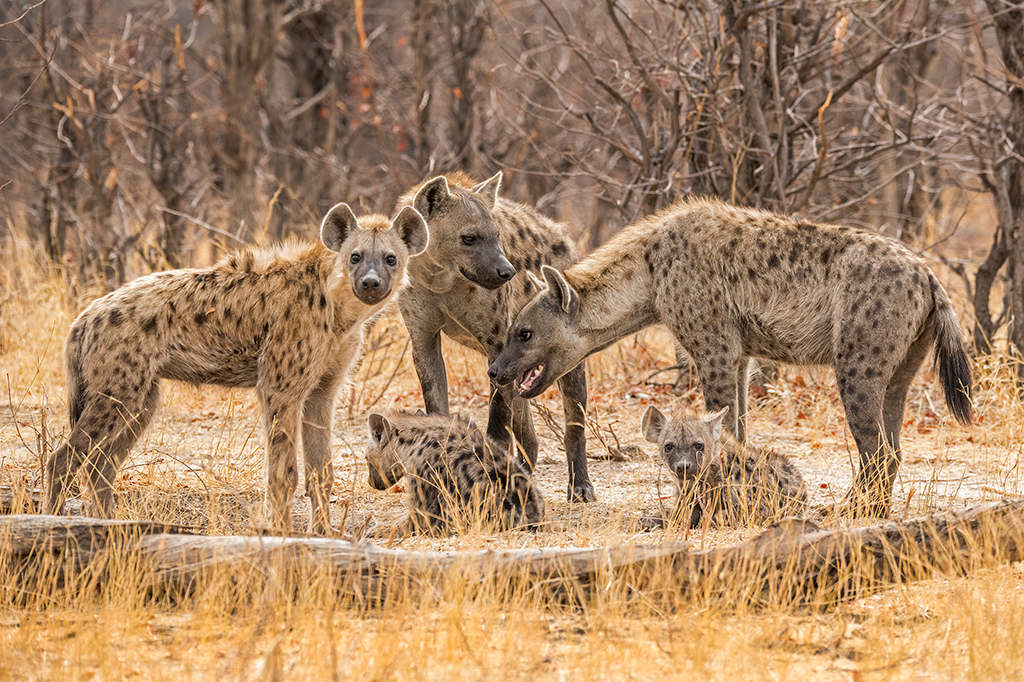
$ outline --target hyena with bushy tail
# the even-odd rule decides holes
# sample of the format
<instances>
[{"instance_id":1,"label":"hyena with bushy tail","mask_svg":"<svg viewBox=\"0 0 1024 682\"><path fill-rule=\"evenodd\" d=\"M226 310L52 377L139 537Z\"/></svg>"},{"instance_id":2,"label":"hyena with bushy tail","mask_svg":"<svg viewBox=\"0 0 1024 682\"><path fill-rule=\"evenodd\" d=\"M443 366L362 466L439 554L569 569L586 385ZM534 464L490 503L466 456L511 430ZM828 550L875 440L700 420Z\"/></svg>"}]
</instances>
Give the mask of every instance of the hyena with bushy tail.
<instances>
[{"instance_id":1,"label":"hyena with bushy tail","mask_svg":"<svg viewBox=\"0 0 1024 682\"><path fill-rule=\"evenodd\" d=\"M801 365L833 366L849 426L859 451L860 468L846 506L851 512L879 516L888 515L894 480L901 460L900 437L905 402L910 382L932 346L948 408L963 425L971 423L971 369L958 320L948 296L924 261L898 242L870 232L833 225L815 224L707 199L687 199L622 231L599 249L564 272L542 268L548 287L525 306L511 327L505 349L488 370L498 384L516 383L523 398L537 395L590 354L648 326L663 322L694 361L708 410L728 409L726 428L743 441L747 406L747 364L750 357Z\"/></svg>"},{"instance_id":2,"label":"hyena with bushy tail","mask_svg":"<svg viewBox=\"0 0 1024 682\"><path fill-rule=\"evenodd\" d=\"M739 443L732 435L723 429L723 421L728 407L711 414L696 415L684 413L668 417L655 407L650 405L642 417L641 428L646 440L657 444L662 460L677 481L678 491L671 517L676 522L695 528L705 516L725 525L743 525L772 523L786 516L801 515L806 510L807 494L802 475L787 458L770 450L757 450Z\"/></svg>"},{"instance_id":3,"label":"hyena with bushy tail","mask_svg":"<svg viewBox=\"0 0 1024 682\"><path fill-rule=\"evenodd\" d=\"M501 530L538 525L544 516L543 498L528 473L508 451L506 445L490 438L469 421L457 416L453 418L436 415L394 413L387 416L372 414L369 418L370 437L366 451L370 485L379 490L387 489L405 476L409 517L404 531L437 534L450 533L457 529L479 526Z\"/></svg>"},{"instance_id":4,"label":"hyena with bushy tail","mask_svg":"<svg viewBox=\"0 0 1024 682\"><path fill-rule=\"evenodd\" d=\"M262 413L266 458L267 507L277 530L291 527L290 503L297 485L297 447L301 422L307 494L312 504L311 529L318 534L330 531L329 499L333 480L330 446L334 398L361 347L364 325L385 306L404 285L408 260L426 248L429 233L422 217L409 206L391 220L376 214L357 219L346 204L338 204L323 219L319 243L297 243L271 248L250 248L228 256L212 267L164 272L141 277L89 305L73 322L65 347L71 430L68 440L45 462L47 512L60 511L72 478L84 463L97 513L109 517L113 510L112 482L119 466L151 420L158 404L161 379L256 389Z\"/></svg>"},{"instance_id":5,"label":"hyena with bushy tail","mask_svg":"<svg viewBox=\"0 0 1024 682\"><path fill-rule=\"evenodd\" d=\"M461 172L432 178L400 198L399 205L407 203L420 211L430 226L431 238L427 251L413 259L409 266L410 286L402 292L399 303L411 340L413 362L421 385L427 414L449 415L449 404L445 362L442 353L441 334L484 355L492 363L501 351L514 316L538 291L536 276L544 265L566 268L579 259L579 251L568 236L566 226L549 219L532 208L497 196L502 173L476 184ZM570 368L558 379L565 419L564 441L569 473L567 496L570 501L590 502L596 498L588 475L584 428L586 397L586 378L583 364ZM535 465L539 448L528 401L519 396L512 386L492 385L486 434L498 441L518 443L530 468Z\"/></svg>"}]
</instances>

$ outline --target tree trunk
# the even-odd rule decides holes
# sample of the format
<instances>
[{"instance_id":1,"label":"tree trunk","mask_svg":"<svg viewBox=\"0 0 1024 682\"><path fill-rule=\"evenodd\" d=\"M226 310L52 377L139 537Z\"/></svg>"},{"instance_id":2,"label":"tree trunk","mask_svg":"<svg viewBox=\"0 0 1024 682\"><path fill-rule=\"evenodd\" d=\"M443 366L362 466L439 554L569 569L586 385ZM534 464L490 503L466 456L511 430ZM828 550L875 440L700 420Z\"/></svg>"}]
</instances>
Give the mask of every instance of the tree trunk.
<instances>
[{"instance_id":1,"label":"tree trunk","mask_svg":"<svg viewBox=\"0 0 1024 682\"><path fill-rule=\"evenodd\" d=\"M313 574L329 575L339 591L377 603L395 590L408 590L412 586L439 588L448 579L500 586L511 584L539 587L553 598L584 599L594 590L606 589L616 579L623 590L653 596L685 596L728 603L783 604L825 608L909 582L940 575L958 575L983 567L1021 560L1024 549L1024 499L983 504L960 512L941 512L919 519L844 530L822 530L809 521L788 519L746 542L716 549L693 551L684 543L587 549L561 548L455 552L410 552L332 538L215 536L188 535L180 529L146 521L107 521L84 518L25 515L0 517L0 564L12 562L24 582L34 571L71 585L85 573L92 580L116 579L107 567L138 566L143 583L160 593L184 594L208 576L270 576L277 586L300 585ZM132 561L109 561L111 548Z\"/></svg>"},{"instance_id":2,"label":"tree trunk","mask_svg":"<svg viewBox=\"0 0 1024 682\"><path fill-rule=\"evenodd\" d=\"M986 0L992 14L1003 63L1008 76L1006 85L1009 103L1008 123L1006 133L1010 148L1003 156L1003 167L994 169L999 192L995 202L1004 210L999 211L1000 229L1007 235L1009 266L1011 273L1010 311L1011 317L1010 338L1011 350L1017 360L1017 380L1024 383L1024 29L1024 5L1008 5L997 0Z\"/></svg>"}]
</instances>

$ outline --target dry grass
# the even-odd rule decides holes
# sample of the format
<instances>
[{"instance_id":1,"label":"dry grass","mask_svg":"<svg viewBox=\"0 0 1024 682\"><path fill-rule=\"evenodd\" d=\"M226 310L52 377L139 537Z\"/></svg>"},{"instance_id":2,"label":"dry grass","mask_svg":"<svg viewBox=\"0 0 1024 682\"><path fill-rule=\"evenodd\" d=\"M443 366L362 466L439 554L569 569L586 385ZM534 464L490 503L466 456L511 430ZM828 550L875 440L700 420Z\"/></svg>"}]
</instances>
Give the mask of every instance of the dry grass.
<instances>
[{"instance_id":1,"label":"dry grass","mask_svg":"<svg viewBox=\"0 0 1024 682\"><path fill-rule=\"evenodd\" d=\"M778 608L752 611L741 604L638 600L614 585L577 608L549 604L535 595L483 589L451 579L443 592L368 607L337 597L325 576L313 576L288 599L254 598L245 585L212 580L194 594L176 601L147 595L133 567L116 563L115 580L87 590L55 590L53 585L22 585L0 565L0 679L212 678L469 679L515 678L592 679L1019 679L1024 673L1024 577L1018 565L992 569L970 577L930 580L820 613ZM422 404L401 322L392 315L378 323L357 376L338 403L334 521L352 533L367 521L380 540L407 549L452 549L652 543L684 539L704 548L751 537L757 528L638 534L630 528L637 516L658 512L673 490L639 433L639 416L652 401L664 410L700 402L697 392L674 396L671 373L651 374L673 362L668 335L655 328L624 341L591 360L589 452L600 457L613 447L640 453L624 461L592 460L590 466L599 502L584 506L565 503L566 465L558 436L543 416L562 422L557 390L544 395L535 414L542 446L537 479L547 502L550 524L545 531L388 540L388 529L402 518L404 496L395 490L379 492L369 488L361 454L366 415L373 410ZM118 476L120 515L190 525L209 533L247 532L261 492L262 452L253 397L249 392L167 384L162 410ZM921 372L908 401L904 441L906 461L897 484L894 516L912 516L1024 493L1019 467L1024 439L1024 412L1001 359L978 363L977 426L962 430L948 416L930 371ZM67 429L61 349L67 327L79 305L24 255L13 254L15 265L0 278L0 480L23 496L39 483L39 458ZM791 455L808 480L814 506L839 500L852 479L854 453L830 371L786 368L779 382L752 403L750 440ZM449 380L454 409L486 420L487 388L482 359L448 345Z\"/></svg>"}]
</instances>

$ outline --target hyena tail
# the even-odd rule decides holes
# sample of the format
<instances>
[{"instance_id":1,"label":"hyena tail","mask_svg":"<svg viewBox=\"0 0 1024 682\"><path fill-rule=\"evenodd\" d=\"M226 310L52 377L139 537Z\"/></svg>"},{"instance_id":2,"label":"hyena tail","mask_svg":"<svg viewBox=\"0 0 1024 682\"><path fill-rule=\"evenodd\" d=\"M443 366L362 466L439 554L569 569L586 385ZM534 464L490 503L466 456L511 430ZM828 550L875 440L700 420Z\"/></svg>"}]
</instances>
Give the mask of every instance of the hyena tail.
<instances>
[{"instance_id":1,"label":"hyena tail","mask_svg":"<svg viewBox=\"0 0 1024 682\"><path fill-rule=\"evenodd\" d=\"M73 328L69 336L65 350L65 367L67 379L70 427L74 428L85 407L85 394L83 380L82 362L85 349L81 340L83 335L81 329Z\"/></svg>"},{"instance_id":2,"label":"hyena tail","mask_svg":"<svg viewBox=\"0 0 1024 682\"><path fill-rule=\"evenodd\" d=\"M938 369L948 408L961 424L970 425L972 420L972 374L970 364L963 340L959 320L945 291L933 276L932 285L935 300L933 338L935 345L935 364Z\"/></svg>"}]
</instances>

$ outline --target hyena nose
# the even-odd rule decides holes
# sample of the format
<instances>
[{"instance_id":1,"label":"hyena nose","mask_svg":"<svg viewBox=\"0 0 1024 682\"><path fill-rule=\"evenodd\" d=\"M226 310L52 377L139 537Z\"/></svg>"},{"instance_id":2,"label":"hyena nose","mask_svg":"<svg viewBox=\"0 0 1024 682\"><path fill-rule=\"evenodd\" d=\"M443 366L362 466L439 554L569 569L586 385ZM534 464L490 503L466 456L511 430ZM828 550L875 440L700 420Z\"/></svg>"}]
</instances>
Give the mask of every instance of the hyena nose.
<instances>
[{"instance_id":1,"label":"hyena nose","mask_svg":"<svg viewBox=\"0 0 1024 682\"><path fill-rule=\"evenodd\" d=\"M499 278L503 281L507 281L513 277L516 273L516 269L509 263L505 263L497 268L497 274Z\"/></svg>"},{"instance_id":2,"label":"hyena nose","mask_svg":"<svg viewBox=\"0 0 1024 682\"><path fill-rule=\"evenodd\" d=\"M380 278L374 275L366 275L360 281L360 287L364 290L372 289L376 290L380 288L381 282Z\"/></svg>"},{"instance_id":3,"label":"hyena nose","mask_svg":"<svg viewBox=\"0 0 1024 682\"><path fill-rule=\"evenodd\" d=\"M492 366L493 367L489 367L487 374L491 380L496 380L498 375L498 372L496 368Z\"/></svg>"},{"instance_id":4,"label":"hyena nose","mask_svg":"<svg viewBox=\"0 0 1024 682\"><path fill-rule=\"evenodd\" d=\"M683 477L687 477L691 472L691 464L682 460L675 465L675 472L677 476Z\"/></svg>"}]
</instances>

